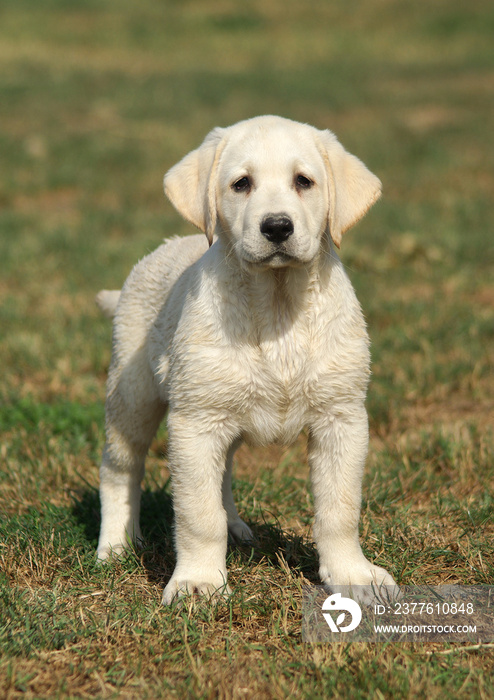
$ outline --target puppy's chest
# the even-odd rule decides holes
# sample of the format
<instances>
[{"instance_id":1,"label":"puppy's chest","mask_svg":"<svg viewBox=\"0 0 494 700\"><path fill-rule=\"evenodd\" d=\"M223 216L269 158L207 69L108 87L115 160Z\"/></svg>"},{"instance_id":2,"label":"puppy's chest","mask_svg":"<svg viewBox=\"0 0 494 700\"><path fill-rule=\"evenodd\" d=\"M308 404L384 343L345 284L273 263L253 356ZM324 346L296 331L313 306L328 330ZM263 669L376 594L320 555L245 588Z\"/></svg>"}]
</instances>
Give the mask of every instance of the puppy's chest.
<instances>
[{"instance_id":1,"label":"puppy's chest","mask_svg":"<svg viewBox=\"0 0 494 700\"><path fill-rule=\"evenodd\" d=\"M310 389L306 370L308 358L304 358L293 352L293 347L287 353L282 346L277 344L264 349L258 356L258 361L251 366L246 386L248 399L245 404L244 410L240 410L245 438L250 442L268 443L272 442L289 443L294 440L306 422L309 405Z\"/></svg>"},{"instance_id":2,"label":"puppy's chest","mask_svg":"<svg viewBox=\"0 0 494 700\"><path fill-rule=\"evenodd\" d=\"M346 332L348 318L335 305L321 304L308 306L305 313L294 315L275 313L273 307L246 310L218 304L220 312L207 319L198 312L193 324L188 323L184 331L180 328L173 343L169 373L166 378L168 363L163 362L160 375L168 398L174 406L186 410L203 411L205 416L228 417L248 442L259 444L292 442L313 417L328 412L343 392L346 398L357 384L366 384L360 376L365 369L367 349L365 339Z\"/></svg>"},{"instance_id":3,"label":"puppy's chest","mask_svg":"<svg viewBox=\"0 0 494 700\"><path fill-rule=\"evenodd\" d=\"M235 401L244 436L247 441L264 444L273 442L284 443L292 442L307 422L311 406L317 399L317 383L315 379L318 363L314 355L314 349L307 334L292 328L290 332L263 338L255 344L246 347L237 355L235 363L239 369L234 394L241 401Z\"/></svg>"},{"instance_id":4,"label":"puppy's chest","mask_svg":"<svg viewBox=\"0 0 494 700\"><path fill-rule=\"evenodd\" d=\"M273 382L279 386L281 390L289 393L299 385L305 378L309 362L312 357L312 352L307 334L303 332L290 332L280 335L261 339L256 344L254 351L255 358L254 363L256 370L260 372L266 377L271 377Z\"/></svg>"}]
</instances>

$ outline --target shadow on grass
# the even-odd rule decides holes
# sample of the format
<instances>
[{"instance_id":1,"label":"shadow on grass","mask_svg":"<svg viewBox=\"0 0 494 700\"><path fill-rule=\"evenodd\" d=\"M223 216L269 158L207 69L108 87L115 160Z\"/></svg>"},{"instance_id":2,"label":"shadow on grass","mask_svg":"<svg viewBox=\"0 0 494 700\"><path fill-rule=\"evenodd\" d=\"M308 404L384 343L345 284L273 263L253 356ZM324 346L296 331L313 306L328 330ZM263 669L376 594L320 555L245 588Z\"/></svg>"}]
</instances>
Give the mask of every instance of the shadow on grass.
<instances>
[{"instance_id":1,"label":"shadow on grass","mask_svg":"<svg viewBox=\"0 0 494 700\"><path fill-rule=\"evenodd\" d=\"M291 569L301 572L309 580L318 583L318 558L315 545L302 536L285 531L276 523L249 521L248 523L254 533L254 541L250 543L242 543L234 542L229 538L228 554L237 553L242 562L260 563L263 559L276 568L283 567L283 558ZM278 559L281 554L282 560Z\"/></svg>"},{"instance_id":2,"label":"shadow on grass","mask_svg":"<svg viewBox=\"0 0 494 700\"><path fill-rule=\"evenodd\" d=\"M135 548L130 554L133 559L138 560L143 567L150 583L164 586L172 575L175 564L175 556L173 538L173 509L172 498L167 486L159 489L143 491L141 506L141 526L145 544L142 549ZM250 543L238 543L229 537L228 546L228 556L233 555L246 564L250 562L256 564L264 560L271 566L278 568L283 566L278 557L280 555L292 569L301 572L309 581L318 582L318 563L317 554L314 544L303 537L285 531L276 523L254 521L248 523L254 534L254 541ZM100 524L100 502L98 492L94 489L87 489L74 500L72 514L82 529L87 542L96 550Z\"/></svg>"}]
</instances>

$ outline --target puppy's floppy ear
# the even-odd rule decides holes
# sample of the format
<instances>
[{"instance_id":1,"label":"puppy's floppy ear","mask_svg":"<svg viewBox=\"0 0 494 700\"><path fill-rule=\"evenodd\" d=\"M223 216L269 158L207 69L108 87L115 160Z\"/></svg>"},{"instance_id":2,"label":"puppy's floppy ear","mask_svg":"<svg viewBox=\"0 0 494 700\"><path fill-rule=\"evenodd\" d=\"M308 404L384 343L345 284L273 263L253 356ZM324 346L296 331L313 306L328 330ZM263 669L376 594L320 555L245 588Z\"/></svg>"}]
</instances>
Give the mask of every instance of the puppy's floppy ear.
<instances>
[{"instance_id":1,"label":"puppy's floppy ear","mask_svg":"<svg viewBox=\"0 0 494 700\"><path fill-rule=\"evenodd\" d=\"M207 135L199 148L191 152L165 174L164 181L164 190L171 202L181 215L205 233L211 246L216 223L216 176L217 166L224 144L225 129L216 128Z\"/></svg>"},{"instance_id":2,"label":"puppy's floppy ear","mask_svg":"<svg viewBox=\"0 0 494 700\"><path fill-rule=\"evenodd\" d=\"M342 234L357 222L377 200L381 194L381 182L358 158L348 153L338 141L333 133L328 130L319 133L327 170L329 190L329 203L328 224L331 237L336 246L340 247Z\"/></svg>"}]
</instances>

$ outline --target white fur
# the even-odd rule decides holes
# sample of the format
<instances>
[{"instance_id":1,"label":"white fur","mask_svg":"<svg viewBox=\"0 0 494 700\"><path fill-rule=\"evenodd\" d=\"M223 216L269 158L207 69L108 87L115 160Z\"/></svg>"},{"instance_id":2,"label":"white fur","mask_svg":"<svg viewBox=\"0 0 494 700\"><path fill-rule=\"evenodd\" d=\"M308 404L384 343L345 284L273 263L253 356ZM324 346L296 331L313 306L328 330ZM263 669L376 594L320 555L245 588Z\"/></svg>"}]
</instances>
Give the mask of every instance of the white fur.
<instances>
[{"instance_id":1,"label":"white fur","mask_svg":"<svg viewBox=\"0 0 494 700\"><path fill-rule=\"evenodd\" d=\"M101 290L96 296L95 300L98 306L104 314L106 316L110 318L114 317L116 309L120 295L120 290Z\"/></svg>"},{"instance_id":2,"label":"white fur","mask_svg":"<svg viewBox=\"0 0 494 700\"><path fill-rule=\"evenodd\" d=\"M107 438L101 470L102 522L98 550L100 560L121 551L131 539L140 540L139 503L145 456L156 430L168 407L169 450L175 515L176 568L163 594L164 604L187 593L227 592L226 548L228 528L237 538L250 539L253 534L237 513L231 491L232 456L242 440L252 444L291 443L305 427L309 436L309 458L315 503L314 536L319 554L321 580L330 587L380 584L395 585L389 573L365 560L358 539L361 483L368 444L367 416L364 404L369 374L368 338L362 313L346 273L334 250L344 231L356 222L380 195L380 181L356 158L345 151L332 133L277 117L267 116L244 121L226 129L215 129L198 149L189 154L165 175L165 192L181 214L205 232L212 246L200 235L169 240L135 266L120 293L106 293L99 299L106 311L115 313L113 355L110 369L106 410ZM265 216L282 213L292 219L294 230L286 241L271 243L259 230ZM235 191L232 185L244 176L250 178L250 191ZM308 189L297 186L299 174L314 183Z\"/></svg>"}]
</instances>

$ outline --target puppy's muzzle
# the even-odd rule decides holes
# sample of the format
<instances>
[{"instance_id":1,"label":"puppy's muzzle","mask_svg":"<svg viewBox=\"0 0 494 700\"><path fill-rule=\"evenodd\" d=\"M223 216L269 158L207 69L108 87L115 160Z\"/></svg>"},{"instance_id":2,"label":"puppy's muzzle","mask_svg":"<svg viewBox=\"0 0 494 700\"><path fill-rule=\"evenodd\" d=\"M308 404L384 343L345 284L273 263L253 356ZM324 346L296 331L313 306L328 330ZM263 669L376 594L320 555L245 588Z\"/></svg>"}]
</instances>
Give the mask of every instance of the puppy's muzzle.
<instances>
[{"instance_id":1,"label":"puppy's muzzle","mask_svg":"<svg viewBox=\"0 0 494 700\"><path fill-rule=\"evenodd\" d=\"M292 219L287 214L272 214L264 217L260 226L260 231L268 241L274 244L280 244L287 240L294 232L294 227Z\"/></svg>"}]
</instances>

